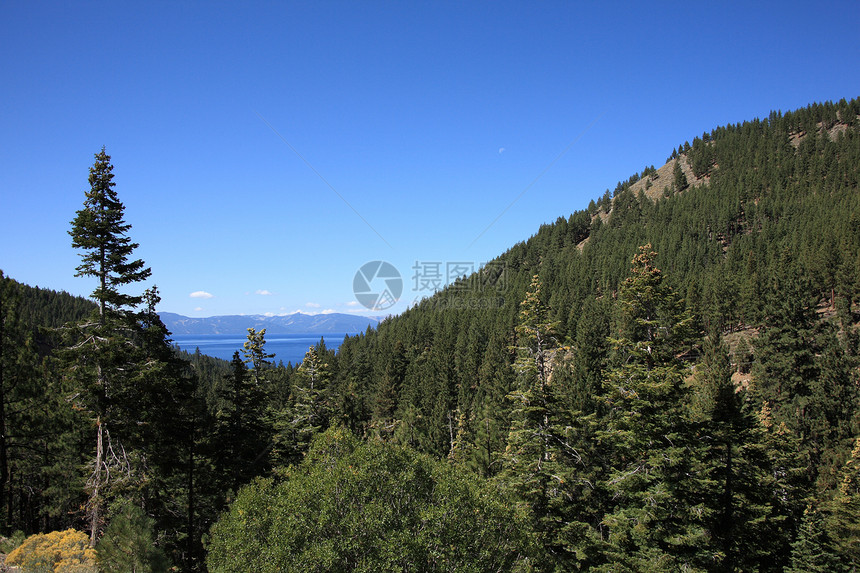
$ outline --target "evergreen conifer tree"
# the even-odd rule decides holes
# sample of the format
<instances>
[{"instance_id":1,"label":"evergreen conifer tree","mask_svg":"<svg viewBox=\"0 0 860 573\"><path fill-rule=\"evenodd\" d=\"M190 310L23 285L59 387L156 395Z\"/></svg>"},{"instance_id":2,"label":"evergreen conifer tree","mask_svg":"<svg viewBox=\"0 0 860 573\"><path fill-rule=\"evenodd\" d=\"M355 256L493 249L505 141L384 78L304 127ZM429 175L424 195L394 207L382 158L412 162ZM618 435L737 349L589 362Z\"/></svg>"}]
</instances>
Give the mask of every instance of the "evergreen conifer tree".
<instances>
[{"instance_id":1,"label":"evergreen conifer tree","mask_svg":"<svg viewBox=\"0 0 860 573\"><path fill-rule=\"evenodd\" d=\"M133 252L139 246L126 235L132 226L124 221L124 206L117 195L109 156L103 147L89 173L90 190L86 194L83 208L77 212L70 231L72 246L81 250L81 260L76 276L92 276L99 282L92 294L98 306L98 314L94 319L65 327L67 347L63 354L66 375L75 380L81 388L82 407L89 412L96 427L96 446L89 486L88 518L91 532L90 546L95 546L102 523L101 511L111 463L117 466L113 476L129 472L128 453L117 443L111 443L106 424L133 426L140 412L129 398L130 387L128 375L135 370L134 336L138 328L133 310L143 297L123 292L122 287L143 281L152 273L141 259L132 260Z\"/></svg>"},{"instance_id":2,"label":"evergreen conifer tree","mask_svg":"<svg viewBox=\"0 0 860 573\"><path fill-rule=\"evenodd\" d=\"M608 372L605 393L601 398L607 415L601 437L604 447L608 449L612 468L607 482L614 499L614 508L604 516L602 523L609 531L608 561L641 570L649 564L655 570L689 566L695 559L697 549L704 541L706 531L701 519L703 508L691 494L697 486L691 476L698 453L686 407L689 391L684 382L684 367L676 357L689 346L691 320L653 262L656 255L646 244L633 259L631 273L619 290L618 338L614 339L617 366Z\"/></svg>"},{"instance_id":3,"label":"evergreen conifer tree","mask_svg":"<svg viewBox=\"0 0 860 573\"><path fill-rule=\"evenodd\" d=\"M126 500L121 500L112 506L110 523L97 548L97 553L100 570L106 573L166 573L168 569L168 561L162 549L155 544L154 520L146 515L141 508Z\"/></svg>"},{"instance_id":4,"label":"evergreen conifer tree","mask_svg":"<svg viewBox=\"0 0 860 573\"><path fill-rule=\"evenodd\" d=\"M520 307L520 321L516 328L518 357L514 365L518 376L517 387L508 395L514 404L511 414L511 426L498 480L517 495L532 523L537 542L546 549L542 568L564 570L588 566L593 563L596 543L594 526L588 519L599 496L593 493L596 484L594 451L589 438L593 437L595 420L593 414L574 419L573 413L564 406L564 395L570 392L563 382L569 378L556 337L556 322L549 320L549 312L541 300L541 280L535 275Z\"/></svg>"},{"instance_id":5,"label":"evergreen conifer tree","mask_svg":"<svg viewBox=\"0 0 860 573\"><path fill-rule=\"evenodd\" d=\"M284 464L298 461L307 450L314 436L327 428L331 415L331 408L328 392L328 384L331 377L330 367L327 359L328 354L323 343L309 348L291 379L292 385L292 393L289 403L274 412L275 452L279 463Z\"/></svg>"},{"instance_id":6,"label":"evergreen conifer tree","mask_svg":"<svg viewBox=\"0 0 860 573\"><path fill-rule=\"evenodd\" d=\"M25 304L21 285L6 277L0 272L0 534L9 535L16 529L29 529L15 506L23 507L25 496L32 496L33 485L41 480L33 470L41 471L41 466L47 462L39 454L57 444L62 424L52 408L59 396L48 384L41 367L42 361L37 350L37 342L31 329L25 325L22 310Z\"/></svg>"},{"instance_id":7,"label":"evergreen conifer tree","mask_svg":"<svg viewBox=\"0 0 860 573\"><path fill-rule=\"evenodd\" d=\"M820 453L816 444L814 415L818 398L812 393L820 372L816 355L818 350L814 328L815 319L814 300L805 277L805 271L795 263L787 248L781 255L780 263L767 299L765 324L755 346L756 361L753 367L753 389L757 400L768 403L774 422L778 425L782 422L801 443L804 454L810 457L808 464L811 471L816 467Z\"/></svg>"},{"instance_id":8,"label":"evergreen conifer tree","mask_svg":"<svg viewBox=\"0 0 860 573\"><path fill-rule=\"evenodd\" d=\"M697 438L699 443L699 453L693 474L696 479L693 496L703 509L703 522L709 533L709 542L699 550L698 562L704 568L717 562L722 570L759 570L770 558L768 543L773 541L765 524L774 511L772 500L775 488L765 445L764 429L750 408L751 401L744 390L737 389L731 379L733 371L726 345L718 331L713 331L704 342L704 356L697 368L694 383L693 417L698 420Z\"/></svg>"},{"instance_id":9,"label":"evergreen conifer tree","mask_svg":"<svg viewBox=\"0 0 860 573\"><path fill-rule=\"evenodd\" d=\"M509 394L509 399L513 401L512 420L505 453L504 469L499 478L526 503L535 522L540 541L545 546L550 544L553 532L547 530L551 500L559 478L554 477L556 461L552 453L554 444L550 432L550 418L553 407L553 397L548 387L551 358L550 351L557 345L554 330L555 324L549 321L547 309L541 299L541 283L539 275L533 275L530 286L520 307L520 320L515 329L517 336L517 357L514 368L519 378L516 389Z\"/></svg>"},{"instance_id":10,"label":"evergreen conifer tree","mask_svg":"<svg viewBox=\"0 0 860 573\"><path fill-rule=\"evenodd\" d=\"M126 235L132 226L124 221L124 206L114 188L112 160L103 147L101 151L95 155L96 161L90 169L89 179L90 189L86 194L83 208L78 211L69 232L72 238L72 246L82 250L81 261L75 276L92 276L97 278L98 285L91 295L98 303L100 321L103 325L109 311L120 312L141 303L142 297L121 292L120 287L143 281L152 273L142 260L129 260L138 246Z\"/></svg>"},{"instance_id":11,"label":"evergreen conifer tree","mask_svg":"<svg viewBox=\"0 0 860 573\"><path fill-rule=\"evenodd\" d=\"M244 344L245 360L236 350L231 361L231 368L224 387L221 406L216 415L217 426L216 455L220 468L225 472L227 481L224 489L234 492L257 476L263 474L268 467L269 451L272 446L271 420L266 411L267 402L264 382L268 357L264 349L264 331L258 332L248 328L248 339ZM247 363L252 365L253 369L248 369Z\"/></svg>"},{"instance_id":12,"label":"evergreen conifer tree","mask_svg":"<svg viewBox=\"0 0 860 573\"><path fill-rule=\"evenodd\" d=\"M822 516L814 507L809 507L805 513L796 539L792 544L791 564L785 569L785 573L830 573L840 570L841 566L838 558L833 552L832 543Z\"/></svg>"},{"instance_id":13,"label":"evergreen conifer tree","mask_svg":"<svg viewBox=\"0 0 860 573\"><path fill-rule=\"evenodd\" d=\"M841 481L835 496L829 507L828 529L833 539L835 547L841 559L846 571L854 571L860 568L860 438L857 438L850 456L844 465L841 474Z\"/></svg>"}]
</instances>

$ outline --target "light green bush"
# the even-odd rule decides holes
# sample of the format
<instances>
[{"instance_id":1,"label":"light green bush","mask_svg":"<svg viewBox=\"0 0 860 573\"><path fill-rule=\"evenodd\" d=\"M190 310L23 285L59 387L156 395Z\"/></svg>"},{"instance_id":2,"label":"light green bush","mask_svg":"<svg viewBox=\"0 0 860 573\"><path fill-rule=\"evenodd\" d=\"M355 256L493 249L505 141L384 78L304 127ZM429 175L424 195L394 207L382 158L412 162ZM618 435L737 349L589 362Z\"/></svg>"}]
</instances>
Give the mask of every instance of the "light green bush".
<instances>
[{"instance_id":1,"label":"light green bush","mask_svg":"<svg viewBox=\"0 0 860 573\"><path fill-rule=\"evenodd\" d=\"M363 443L343 429L332 429L318 437L302 463L288 471L284 481L260 480L242 490L233 506L212 529L207 565L212 573L246 571L258 573L345 571L452 571L477 572L521 569L526 565L524 527L511 504L486 482L467 471L404 448L375 442Z\"/></svg>"}]
</instances>

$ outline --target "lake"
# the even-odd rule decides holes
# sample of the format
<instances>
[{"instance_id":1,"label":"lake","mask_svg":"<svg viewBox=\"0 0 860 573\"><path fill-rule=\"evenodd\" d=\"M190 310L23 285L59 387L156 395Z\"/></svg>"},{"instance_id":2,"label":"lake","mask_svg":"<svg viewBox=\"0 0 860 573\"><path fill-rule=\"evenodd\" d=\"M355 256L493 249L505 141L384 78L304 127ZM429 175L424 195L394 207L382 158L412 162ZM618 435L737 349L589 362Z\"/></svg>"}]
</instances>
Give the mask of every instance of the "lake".
<instances>
[{"instance_id":1,"label":"lake","mask_svg":"<svg viewBox=\"0 0 860 573\"><path fill-rule=\"evenodd\" d=\"M274 353L273 363L277 364L281 360L285 365L289 362L295 364L302 360L309 347L317 344L324 337L327 348L332 349L337 349L343 341L345 334L290 334L272 335L266 334L265 338L266 342L265 349L267 353ZM172 335L173 342L182 349L193 354L198 347L201 353L225 360L231 360L235 351L242 351L243 345L247 340L246 335L209 334L205 335Z\"/></svg>"}]
</instances>

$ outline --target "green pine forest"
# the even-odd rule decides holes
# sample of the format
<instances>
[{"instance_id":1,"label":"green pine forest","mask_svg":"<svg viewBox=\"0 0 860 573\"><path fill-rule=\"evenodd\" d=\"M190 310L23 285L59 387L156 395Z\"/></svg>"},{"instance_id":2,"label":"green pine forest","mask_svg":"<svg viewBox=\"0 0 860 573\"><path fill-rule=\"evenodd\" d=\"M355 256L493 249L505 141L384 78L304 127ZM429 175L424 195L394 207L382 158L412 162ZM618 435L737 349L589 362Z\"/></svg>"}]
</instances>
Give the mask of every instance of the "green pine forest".
<instances>
[{"instance_id":1,"label":"green pine forest","mask_svg":"<svg viewBox=\"0 0 860 573\"><path fill-rule=\"evenodd\" d=\"M480 270L330 351L321 340L298 365L284 364L266 350L265 331L251 331L230 362L177 350L156 311L160 297L145 262L139 259L106 149L96 152L81 210L70 214L70 247L81 255L76 273L93 281L89 300L23 284L0 273L0 548L27 571L682 571L856 571L860 563L860 100L830 102L715 129L678 145L659 169L649 165L582 208L545 225ZM27 538L70 529L81 532L97 555L57 569Z\"/></svg>"}]
</instances>

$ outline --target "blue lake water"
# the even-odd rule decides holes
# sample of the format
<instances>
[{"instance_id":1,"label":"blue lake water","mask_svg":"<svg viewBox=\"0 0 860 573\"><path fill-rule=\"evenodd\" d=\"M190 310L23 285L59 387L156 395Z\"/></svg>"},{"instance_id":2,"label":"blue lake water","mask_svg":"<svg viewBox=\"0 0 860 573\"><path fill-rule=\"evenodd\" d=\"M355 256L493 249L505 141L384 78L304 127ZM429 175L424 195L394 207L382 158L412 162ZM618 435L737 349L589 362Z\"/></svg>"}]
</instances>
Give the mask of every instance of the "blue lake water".
<instances>
[{"instance_id":1,"label":"blue lake water","mask_svg":"<svg viewBox=\"0 0 860 573\"><path fill-rule=\"evenodd\" d=\"M273 362L277 364L281 360L285 365L289 362L295 364L302 360L309 347L316 345L323 337L328 349L338 349L344 338L345 334L294 334L272 335L266 334L265 338L266 342L265 349L269 354L274 353ZM241 335L211 334L209 335L172 335L173 342L182 349L190 353L194 353L196 348L203 354L230 361L235 351L242 351L246 336Z\"/></svg>"}]
</instances>

